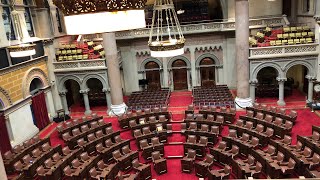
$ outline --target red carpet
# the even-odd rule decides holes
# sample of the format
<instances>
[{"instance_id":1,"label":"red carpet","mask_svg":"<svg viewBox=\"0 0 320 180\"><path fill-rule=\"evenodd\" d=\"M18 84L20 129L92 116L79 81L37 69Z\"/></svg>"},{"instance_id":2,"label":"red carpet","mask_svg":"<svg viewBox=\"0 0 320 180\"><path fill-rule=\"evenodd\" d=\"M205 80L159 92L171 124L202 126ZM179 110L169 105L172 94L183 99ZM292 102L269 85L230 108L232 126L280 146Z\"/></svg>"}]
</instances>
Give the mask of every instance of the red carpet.
<instances>
[{"instance_id":1,"label":"red carpet","mask_svg":"<svg viewBox=\"0 0 320 180\"><path fill-rule=\"evenodd\" d=\"M304 103L306 99L306 95L298 90L294 89L291 96L286 96L284 99L284 100L286 103L293 102L304 101ZM257 97L256 96L257 102L262 103L276 103L278 101L278 97L272 97L274 98L268 97L263 97L265 98Z\"/></svg>"},{"instance_id":2,"label":"red carpet","mask_svg":"<svg viewBox=\"0 0 320 180\"><path fill-rule=\"evenodd\" d=\"M190 91L183 91L179 92L172 92L170 96L169 103L169 107L177 107L186 106L186 107L191 104L192 104L192 92Z\"/></svg>"}]
</instances>

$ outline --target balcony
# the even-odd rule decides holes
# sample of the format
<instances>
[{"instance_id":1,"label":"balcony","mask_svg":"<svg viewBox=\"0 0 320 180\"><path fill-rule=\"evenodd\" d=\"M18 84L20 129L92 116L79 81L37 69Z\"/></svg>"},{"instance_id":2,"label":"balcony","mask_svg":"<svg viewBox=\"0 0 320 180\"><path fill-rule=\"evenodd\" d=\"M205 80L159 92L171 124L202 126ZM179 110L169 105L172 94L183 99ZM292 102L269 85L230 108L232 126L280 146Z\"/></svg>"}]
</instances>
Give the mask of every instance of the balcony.
<instances>
[{"instance_id":1,"label":"balcony","mask_svg":"<svg viewBox=\"0 0 320 180\"><path fill-rule=\"evenodd\" d=\"M249 48L250 52L249 59L252 60L266 58L279 58L284 57L299 56L303 56L318 55L319 53L319 44L317 43L314 43L310 44L291 45L279 46L271 46L267 47Z\"/></svg>"},{"instance_id":2,"label":"balcony","mask_svg":"<svg viewBox=\"0 0 320 180\"><path fill-rule=\"evenodd\" d=\"M101 70L105 70L107 69L106 60L104 59L91 59L89 60L83 60L69 61L55 62L53 63L54 67L54 72L58 73L61 72L65 72L84 71L92 71Z\"/></svg>"},{"instance_id":3,"label":"balcony","mask_svg":"<svg viewBox=\"0 0 320 180\"><path fill-rule=\"evenodd\" d=\"M182 25L181 27L184 34L194 34L212 32L235 31L235 22L233 21L228 21L224 22L214 22L202 23L194 24ZM263 28L269 26L282 26L287 23L286 16L281 16L279 17L271 17L255 19L250 19L249 23L251 29L259 28ZM119 40L124 39L128 39L143 38L148 37L150 32L150 28L142 28L144 29L140 29L127 31L116 32L116 38ZM167 28L163 28L163 32L167 32ZM154 30L154 34L156 34L156 30Z\"/></svg>"}]
</instances>

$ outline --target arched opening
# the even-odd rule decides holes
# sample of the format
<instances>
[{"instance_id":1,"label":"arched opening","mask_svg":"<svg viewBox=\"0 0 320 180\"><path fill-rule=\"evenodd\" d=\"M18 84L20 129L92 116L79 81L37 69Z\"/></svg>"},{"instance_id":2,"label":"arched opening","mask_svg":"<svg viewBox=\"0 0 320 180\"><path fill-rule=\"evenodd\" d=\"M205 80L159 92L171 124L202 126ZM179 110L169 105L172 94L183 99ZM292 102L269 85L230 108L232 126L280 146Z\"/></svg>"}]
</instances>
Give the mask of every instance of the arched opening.
<instances>
[{"instance_id":1,"label":"arched opening","mask_svg":"<svg viewBox=\"0 0 320 180\"><path fill-rule=\"evenodd\" d=\"M215 68L214 64L215 64L214 60L210 58L205 58L201 60L200 65L200 70L201 82L201 86L206 87L210 87L215 86Z\"/></svg>"},{"instance_id":2,"label":"arched opening","mask_svg":"<svg viewBox=\"0 0 320 180\"><path fill-rule=\"evenodd\" d=\"M145 64L146 75L146 79L148 83L148 89L154 89L156 90L161 89L160 76L160 69L159 65L155 62L153 61L151 61Z\"/></svg>"},{"instance_id":3,"label":"arched opening","mask_svg":"<svg viewBox=\"0 0 320 180\"><path fill-rule=\"evenodd\" d=\"M29 87L29 91L31 95L33 95L37 93L42 87L43 89L43 85L44 86L42 81L38 78L34 78L31 82Z\"/></svg>"},{"instance_id":4,"label":"arched opening","mask_svg":"<svg viewBox=\"0 0 320 180\"><path fill-rule=\"evenodd\" d=\"M89 99L90 103L90 106L98 106L107 105L106 100L106 96L104 92L103 91L103 86L102 82L98 79L94 78L90 78L92 79L87 80L87 86L90 90L88 94Z\"/></svg>"},{"instance_id":5,"label":"arched opening","mask_svg":"<svg viewBox=\"0 0 320 180\"><path fill-rule=\"evenodd\" d=\"M289 91L289 95L293 94L292 95L296 98L300 97L300 99L304 100L305 96L305 95L308 91L308 79L306 79L306 75L308 74L308 69L303 65L296 65L289 68L286 75L287 79L287 80L285 83L285 90Z\"/></svg>"},{"instance_id":6,"label":"arched opening","mask_svg":"<svg viewBox=\"0 0 320 180\"><path fill-rule=\"evenodd\" d=\"M201 23L199 22L210 21L222 21L223 17L223 12L220 0L203 0L199 1L191 0L176 0L174 1L173 1L176 11L181 12L183 12L177 14L180 24ZM153 11L154 0L148 0L146 4L146 21L148 25L151 25L152 21ZM161 18L165 19L165 17ZM178 11L181 10L183 11Z\"/></svg>"},{"instance_id":7,"label":"arched opening","mask_svg":"<svg viewBox=\"0 0 320 180\"><path fill-rule=\"evenodd\" d=\"M265 67L258 72L257 76L258 84L256 88L256 96L259 97L278 97L279 93L279 89L277 79L276 79L278 76L278 72L275 68L271 67Z\"/></svg>"},{"instance_id":8,"label":"arched opening","mask_svg":"<svg viewBox=\"0 0 320 180\"><path fill-rule=\"evenodd\" d=\"M64 84L67 91L67 93L66 95L68 107L70 107L74 105L83 105L83 99L80 93L80 86L78 82L74 80L70 79L66 81L65 82Z\"/></svg>"},{"instance_id":9,"label":"arched opening","mask_svg":"<svg viewBox=\"0 0 320 180\"><path fill-rule=\"evenodd\" d=\"M180 59L176 60L175 60L172 65L173 72L173 76L174 90L183 90L188 89L187 74L187 65L185 61Z\"/></svg>"}]
</instances>

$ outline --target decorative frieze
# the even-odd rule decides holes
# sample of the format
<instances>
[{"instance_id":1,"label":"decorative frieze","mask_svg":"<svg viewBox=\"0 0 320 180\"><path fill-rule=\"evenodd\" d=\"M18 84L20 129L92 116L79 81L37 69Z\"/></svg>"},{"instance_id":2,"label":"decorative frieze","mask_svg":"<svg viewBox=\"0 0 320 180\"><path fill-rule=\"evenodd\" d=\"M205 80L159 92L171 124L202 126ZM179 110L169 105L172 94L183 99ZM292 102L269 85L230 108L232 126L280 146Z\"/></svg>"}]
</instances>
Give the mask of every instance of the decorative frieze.
<instances>
[{"instance_id":1,"label":"decorative frieze","mask_svg":"<svg viewBox=\"0 0 320 180\"><path fill-rule=\"evenodd\" d=\"M98 59L94 60L86 60L74 61L56 62L53 63L55 68L55 72L59 72L68 71L66 72L73 71L77 71L81 70L82 71L94 69L94 70L99 69L106 69L106 60L104 59Z\"/></svg>"}]
</instances>

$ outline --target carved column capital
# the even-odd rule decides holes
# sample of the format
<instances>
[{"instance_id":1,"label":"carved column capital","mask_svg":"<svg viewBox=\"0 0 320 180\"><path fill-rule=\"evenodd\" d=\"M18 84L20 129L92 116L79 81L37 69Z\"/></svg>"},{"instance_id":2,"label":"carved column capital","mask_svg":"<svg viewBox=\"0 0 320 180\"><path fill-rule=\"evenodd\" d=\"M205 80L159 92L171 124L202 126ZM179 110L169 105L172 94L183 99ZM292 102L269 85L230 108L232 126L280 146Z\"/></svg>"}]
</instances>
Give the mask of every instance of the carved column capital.
<instances>
[{"instance_id":1,"label":"carved column capital","mask_svg":"<svg viewBox=\"0 0 320 180\"><path fill-rule=\"evenodd\" d=\"M315 15L314 18L319 25L320 25L320 15Z\"/></svg>"},{"instance_id":2,"label":"carved column capital","mask_svg":"<svg viewBox=\"0 0 320 180\"><path fill-rule=\"evenodd\" d=\"M258 80L256 79L252 79L254 80L249 80L249 84L252 86L256 86L258 84Z\"/></svg>"},{"instance_id":3,"label":"carved column capital","mask_svg":"<svg viewBox=\"0 0 320 180\"><path fill-rule=\"evenodd\" d=\"M64 91L59 91L59 95L62 96L66 96L66 93L69 91L67 90L62 90Z\"/></svg>"},{"instance_id":4,"label":"carved column capital","mask_svg":"<svg viewBox=\"0 0 320 180\"><path fill-rule=\"evenodd\" d=\"M310 81L316 81L317 78L314 76L307 75L304 77Z\"/></svg>"},{"instance_id":5,"label":"carved column capital","mask_svg":"<svg viewBox=\"0 0 320 180\"><path fill-rule=\"evenodd\" d=\"M89 94L87 93L91 90L89 88L87 89L78 91L82 94Z\"/></svg>"},{"instance_id":6,"label":"carved column capital","mask_svg":"<svg viewBox=\"0 0 320 180\"><path fill-rule=\"evenodd\" d=\"M287 81L287 78L281 78L277 77L276 79L280 84L280 82L284 82Z\"/></svg>"},{"instance_id":7,"label":"carved column capital","mask_svg":"<svg viewBox=\"0 0 320 180\"><path fill-rule=\"evenodd\" d=\"M110 93L111 89L109 88L104 88L103 87L102 92L106 93Z\"/></svg>"}]
</instances>

